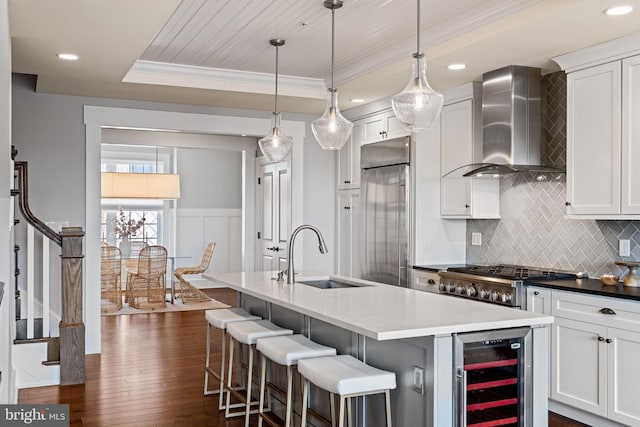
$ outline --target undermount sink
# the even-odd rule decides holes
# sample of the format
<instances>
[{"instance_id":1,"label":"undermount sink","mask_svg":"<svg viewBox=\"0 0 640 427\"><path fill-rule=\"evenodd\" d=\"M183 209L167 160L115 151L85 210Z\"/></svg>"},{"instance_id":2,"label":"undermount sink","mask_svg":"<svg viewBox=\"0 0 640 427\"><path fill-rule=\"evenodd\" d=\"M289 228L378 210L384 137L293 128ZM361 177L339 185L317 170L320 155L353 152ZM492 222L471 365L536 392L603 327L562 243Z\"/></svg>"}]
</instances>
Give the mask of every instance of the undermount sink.
<instances>
[{"instance_id":1,"label":"undermount sink","mask_svg":"<svg viewBox=\"0 0 640 427\"><path fill-rule=\"evenodd\" d=\"M361 287L367 285L359 285L342 282L337 281L329 279L319 280L299 281L295 284L301 284L321 289L329 289L348 288Z\"/></svg>"}]
</instances>

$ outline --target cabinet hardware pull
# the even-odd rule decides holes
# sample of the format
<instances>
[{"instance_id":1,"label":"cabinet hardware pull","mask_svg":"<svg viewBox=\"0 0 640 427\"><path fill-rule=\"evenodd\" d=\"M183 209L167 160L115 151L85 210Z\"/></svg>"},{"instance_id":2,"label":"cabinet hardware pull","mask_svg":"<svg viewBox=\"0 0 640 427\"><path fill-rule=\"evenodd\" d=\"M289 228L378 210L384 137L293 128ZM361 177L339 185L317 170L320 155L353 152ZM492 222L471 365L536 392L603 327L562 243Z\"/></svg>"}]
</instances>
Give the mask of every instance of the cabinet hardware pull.
<instances>
[{"instance_id":1,"label":"cabinet hardware pull","mask_svg":"<svg viewBox=\"0 0 640 427\"><path fill-rule=\"evenodd\" d=\"M465 208L469 208L471 206L469 204L465 204Z\"/></svg>"},{"instance_id":2,"label":"cabinet hardware pull","mask_svg":"<svg viewBox=\"0 0 640 427\"><path fill-rule=\"evenodd\" d=\"M539 295L539 291L535 291L532 293L536 296Z\"/></svg>"},{"instance_id":3,"label":"cabinet hardware pull","mask_svg":"<svg viewBox=\"0 0 640 427\"><path fill-rule=\"evenodd\" d=\"M280 250L284 250L278 247L274 247L273 249L275 252L279 252Z\"/></svg>"},{"instance_id":4,"label":"cabinet hardware pull","mask_svg":"<svg viewBox=\"0 0 640 427\"><path fill-rule=\"evenodd\" d=\"M350 210L352 208L349 206L344 206L345 211L346 210Z\"/></svg>"},{"instance_id":5,"label":"cabinet hardware pull","mask_svg":"<svg viewBox=\"0 0 640 427\"><path fill-rule=\"evenodd\" d=\"M345 184L349 184L352 182L349 180L345 180L344 182Z\"/></svg>"},{"instance_id":6,"label":"cabinet hardware pull","mask_svg":"<svg viewBox=\"0 0 640 427\"><path fill-rule=\"evenodd\" d=\"M604 341L604 338L602 336L598 336L597 340L598 338L598 342L599 340L600 342Z\"/></svg>"},{"instance_id":7,"label":"cabinet hardware pull","mask_svg":"<svg viewBox=\"0 0 640 427\"><path fill-rule=\"evenodd\" d=\"M565 206L570 206L571 204L568 200L566 203L565 201Z\"/></svg>"},{"instance_id":8,"label":"cabinet hardware pull","mask_svg":"<svg viewBox=\"0 0 640 427\"><path fill-rule=\"evenodd\" d=\"M609 308L603 308L599 310L600 313L610 315L616 315L616 312L613 310Z\"/></svg>"},{"instance_id":9,"label":"cabinet hardware pull","mask_svg":"<svg viewBox=\"0 0 640 427\"><path fill-rule=\"evenodd\" d=\"M612 339L608 338L604 341L609 344L612 343Z\"/></svg>"}]
</instances>

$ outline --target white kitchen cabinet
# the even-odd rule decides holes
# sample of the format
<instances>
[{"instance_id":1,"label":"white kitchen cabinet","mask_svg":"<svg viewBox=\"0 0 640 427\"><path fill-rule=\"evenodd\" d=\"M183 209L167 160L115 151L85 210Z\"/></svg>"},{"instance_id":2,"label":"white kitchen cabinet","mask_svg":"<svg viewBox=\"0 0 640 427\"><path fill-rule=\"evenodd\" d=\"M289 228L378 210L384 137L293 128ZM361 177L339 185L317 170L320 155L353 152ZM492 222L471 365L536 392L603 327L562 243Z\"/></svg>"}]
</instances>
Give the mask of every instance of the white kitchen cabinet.
<instances>
[{"instance_id":1,"label":"white kitchen cabinet","mask_svg":"<svg viewBox=\"0 0 640 427\"><path fill-rule=\"evenodd\" d=\"M338 218L337 225L338 247L336 253L336 259L337 271L339 275L356 278L361 277L360 254L360 227L361 223L360 216L361 209L360 204L360 189L338 191Z\"/></svg>"},{"instance_id":2,"label":"white kitchen cabinet","mask_svg":"<svg viewBox=\"0 0 640 427\"><path fill-rule=\"evenodd\" d=\"M620 164L621 142L620 133L621 107L621 65L619 61L589 68L568 74L567 81L567 214L572 215L590 214L603 215L615 215L620 213Z\"/></svg>"},{"instance_id":3,"label":"white kitchen cabinet","mask_svg":"<svg viewBox=\"0 0 640 427\"><path fill-rule=\"evenodd\" d=\"M621 184L622 188L621 199L621 214L640 215L640 166L640 119L640 55L622 60L623 87L622 92L622 141Z\"/></svg>"},{"instance_id":4,"label":"white kitchen cabinet","mask_svg":"<svg viewBox=\"0 0 640 427\"><path fill-rule=\"evenodd\" d=\"M362 121L353 121L354 124L351 136L342 148L337 155L338 163L337 171L338 169L337 186L338 190L360 188L360 148L362 144Z\"/></svg>"},{"instance_id":5,"label":"white kitchen cabinet","mask_svg":"<svg viewBox=\"0 0 640 427\"><path fill-rule=\"evenodd\" d=\"M446 174L464 165L482 162L482 144L480 83L468 85L467 98L448 104L444 106L440 117L441 125L441 174ZM441 216L451 218L499 218L499 179L479 179L465 178L459 177L442 177L441 182L441 195L440 208Z\"/></svg>"},{"instance_id":6,"label":"white kitchen cabinet","mask_svg":"<svg viewBox=\"0 0 640 427\"><path fill-rule=\"evenodd\" d=\"M548 315L551 314L551 290L537 287L527 286L526 293L526 309L531 312Z\"/></svg>"},{"instance_id":7,"label":"white kitchen cabinet","mask_svg":"<svg viewBox=\"0 0 640 427\"><path fill-rule=\"evenodd\" d=\"M640 372L637 368L637 356L640 352L640 303L631 301L553 290L551 312L555 319L552 329L551 399L627 425L640 425L640 407L637 400L640 393Z\"/></svg>"},{"instance_id":8,"label":"white kitchen cabinet","mask_svg":"<svg viewBox=\"0 0 640 427\"><path fill-rule=\"evenodd\" d=\"M601 416L606 417L606 346L597 340L606 335L606 327L567 319L556 316L552 327L551 399L576 407Z\"/></svg>"},{"instance_id":9,"label":"white kitchen cabinet","mask_svg":"<svg viewBox=\"0 0 640 427\"><path fill-rule=\"evenodd\" d=\"M637 35L612 41L554 58L567 73L567 188L566 213L577 218L606 219L640 219L640 172L637 166L640 161L640 55L636 55L640 47L640 39Z\"/></svg>"},{"instance_id":10,"label":"white kitchen cabinet","mask_svg":"<svg viewBox=\"0 0 640 427\"><path fill-rule=\"evenodd\" d=\"M362 143L366 144L383 140L411 135L410 133L397 118L392 110L388 109L366 117L357 121L362 123Z\"/></svg>"}]
</instances>

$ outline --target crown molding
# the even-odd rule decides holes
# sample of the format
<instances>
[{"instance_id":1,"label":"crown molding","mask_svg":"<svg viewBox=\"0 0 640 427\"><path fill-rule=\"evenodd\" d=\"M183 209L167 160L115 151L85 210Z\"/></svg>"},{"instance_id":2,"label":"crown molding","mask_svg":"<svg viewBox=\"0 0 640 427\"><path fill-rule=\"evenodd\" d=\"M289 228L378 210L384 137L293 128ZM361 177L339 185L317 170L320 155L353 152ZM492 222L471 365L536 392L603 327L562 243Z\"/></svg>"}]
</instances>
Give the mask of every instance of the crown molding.
<instances>
[{"instance_id":1,"label":"crown molding","mask_svg":"<svg viewBox=\"0 0 640 427\"><path fill-rule=\"evenodd\" d=\"M632 35L616 39L562 55L551 58L554 61L566 72L571 72L597 65L613 61L640 54L640 32Z\"/></svg>"},{"instance_id":2,"label":"crown molding","mask_svg":"<svg viewBox=\"0 0 640 427\"><path fill-rule=\"evenodd\" d=\"M183 87L228 91L263 94L274 94L274 74L184 65L138 60L124 77L122 81L126 83L133 83ZM318 79L292 76L278 75L278 95L305 98L322 99L326 97L326 89L323 79Z\"/></svg>"}]
</instances>

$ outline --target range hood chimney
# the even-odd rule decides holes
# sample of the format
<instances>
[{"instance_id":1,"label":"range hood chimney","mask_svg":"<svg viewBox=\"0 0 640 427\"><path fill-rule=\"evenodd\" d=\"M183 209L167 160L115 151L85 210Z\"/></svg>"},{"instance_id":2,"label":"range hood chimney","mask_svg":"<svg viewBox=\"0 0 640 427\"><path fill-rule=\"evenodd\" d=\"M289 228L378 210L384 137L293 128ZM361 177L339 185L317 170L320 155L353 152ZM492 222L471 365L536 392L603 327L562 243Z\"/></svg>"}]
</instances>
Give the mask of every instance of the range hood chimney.
<instances>
[{"instance_id":1,"label":"range hood chimney","mask_svg":"<svg viewBox=\"0 0 640 427\"><path fill-rule=\"evenodd\" d=\"M561 179L564 171L542 165L541 156L542 149L541 138L541 69L521 66L508 66L484 74L482 86L483 162L463 166L445 175L478 178L497 178L518 173L534 173L536 180Z\"/></svg>"}]
</instances>

